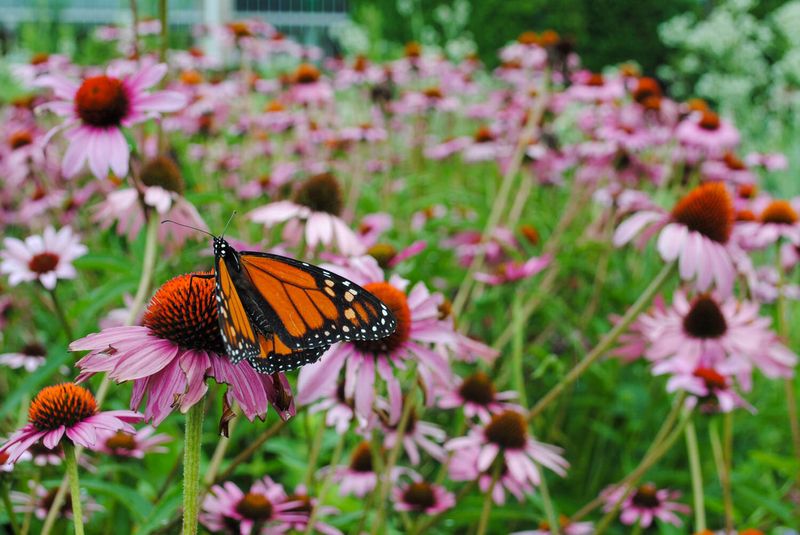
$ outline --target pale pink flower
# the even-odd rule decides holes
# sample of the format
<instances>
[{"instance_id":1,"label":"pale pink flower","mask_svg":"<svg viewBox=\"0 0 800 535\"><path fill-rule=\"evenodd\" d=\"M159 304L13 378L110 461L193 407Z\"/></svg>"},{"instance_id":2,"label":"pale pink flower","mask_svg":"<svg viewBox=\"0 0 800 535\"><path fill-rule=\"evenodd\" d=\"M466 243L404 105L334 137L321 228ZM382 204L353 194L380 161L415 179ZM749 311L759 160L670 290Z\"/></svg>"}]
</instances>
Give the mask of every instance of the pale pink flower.
<instances>
[{"instance_id":1,"label":"pale pink flower","mask_svg":"<svg viewBox=\"0 0 800 535\"><path fill-rule=\"evenodd\" d=\"M484 424L488 423L494 414L498 414L510 409L522 411L521 406L509 402L517 397L517 393L513 391L497 392L494 383L486 373L479 371L461 380L453 389L441 390L438 394L437 406L443 409L454 409L462 407L466 417L471 418L477 417Z\"/></svg>"},{"instance_id":2,"label":"pale pink flower","mask_svg":"<svg viewBox=\"0 0 800 535\"><path fill-rule=\"evenodd\" d=\"M9 284L15 286L22 282L38 280L48 290L54 289L58 279L72 279L76 277L77 273L72 263L74 259L84 255L88 250L86 246L80 243L80 237L72 232L70 227L66 226L57 231L49 225L44 231L43 235L34 235L27 237L24 241L14 238L4 238L4 249L0 254L3 261L0 265L0 272L4 273L9 275Z\"/></svg>"},{"instance_id":3,"label":"pale pink flower","mask_svg":"<svg viewBox=\"0 0 800 535\"><path fill-rule=\"evenodd\" d=\"M540 257L532 257L523 263L512 261L503 263L498 265L494 273L485 273L479 272L474 275L475 280L494 286L500 285L532 277L537 274L550 265L552 258L550 255L544 255Z\"/></svg>"},{"instance_id":4,"label":"pale pink flower","mask_svg":"<svg viewBox=\"0 0 800 535\"><path fill-rule=\"evenodd\" d=\"M560 454L560 448L536 441L528 435L527 424L522 413L512 410L508 410L493 416L487 424L472 429L467 436L452 439L444 447L450 451L466 450L476 455L473 461L479 473L489 471L494 462L503 462L507 467L512 477L523 483L538 486L541 482L541 475L539 465L546 467L563 477L569 464Z\"/></svg>"},{"instance_id":5,"label":"pale pink flower","mask_svg":"<svg viewBox=\"0 0 800 535\"><path fill-rule=\"evenodd\" d=\"M214 532L228 532L234 525L235 533L242 535L283 533L291 529L291 524L306 521L309 513L297 509L304 504L297 500L290 500L281 485L276 483L270 477L266 476L253 484L246 494L234 483L229 481L219 485L214 485L203 501L200 521L205 527Z\"/></svg>"},{"instance_id":6,"label":"pale pink flower","mask_svg":"<svg viewBox=\"0 0 800 535\"><path fill-rule=\"evenodd\" d=\"M622 502L620 520L624 525L632 525L638 522L641 527L649 528L655 519L680 527L683 523L676 513L687 514L691 511L690 507L674 501L680 497L680 492L664 489L659 489L650 482L639 487L629 494L627 498ZM618 503L627 490L625 487L609 487L600 494L605 500L604 510L608 512L614 509L616 503Z\"/></svg>"},{"instance_id":7,"label":"pale pink flower","mask_svg":"<svg viewBox=\"0 0 800 535\"><path fill-rule=\"evenodd\" d=\"M613 240L617 247L633 240L637 234L643 233L638 242L641 246L660 229L657 245L658 252L664 261L671 262L677 261L681 278L685 280L693 280L697 288L702 291L707 290L713 282L722 294L729 294L733 286L735 271L730 252L726 246L733 230L733 204L726 187L720 183L708 183L697 187L677 203L670 214L655 210L640 211L626 219L616 230Z\"/></svg>"},{"instance_id":8,"label":"pale pink flower","mask_svg":"<svg viewBox=\"0 0 800 535\"><path fill-rule=\"evenodd\" d=\"M92 173L98 178L105 178L111 169L119 178L128 175L130 149L121 128L127 128L165 112L177 111L186 105L186 98L180 93L169 91L147 91L162 79L168 70L166 64L155 64L143 65L137 73L124 74L124 67L119 64L111 64L103 75L93 76L85 79L79 84L58 75L51 74L38 78L38 85L52 88L57 99L42 106L66 118L65 123L55 129L69 128L65 135L69 141L69 147L64 155L62 168L65 177L75 176L87 160Z\"/></svg>"},{"instance_id":9,"label":"pale pink flower","mask_svg":"<svg viewBox=\"0 0 800 535\"><path fill-rule=\"evenodd\" d=\"M738 131L733 124L726 120L722 119L715 113L709 110L694 112L678 124L675 133L677 140L691 149L700 150L703 154L713 156L722 154L733 149L739 144L740 136Z\"/></svg>"},{"instance_id":10,"label":"pale pink flower","mask_svg":"<svg viewBox=\"0 0 800 535\"><path fill-rule=\"evenodd\" d=\"M420 479L401 486L394 487L392 491L394 506L397 511L420 513L428 515L435 515L452 508L456 504L455 496L440 485L430 484Z\"/></svg>"},{"instance_id":11,"label":"pale pink flower","mask_svg":"<svg viewBox=\"0 0 800 535\"><path fill-rule=\"evenodd\" d=\"M46 362L46 348L40 344L35 342L24 345L20 351L8 353L0 354L0 365L4 365L13 369L18 369L23 368L28 372L33 372Z\"/></svg>"},{"instance_id":12,"label":"pale pink flower","mask_svg":"<svg viewBox=\"0 0 800 535\"><path fill-rule=\"evenodd\" d=\"M294 414L294 404L288 382L283 374L266 375L257 373L248 363L233 364L225 353L218 322L213 280L185 274L168 281L156 292L144 314L141 326L112 327L70 343L71 351L90 351L76 365L82 370L77 380L82 381L97 373L104 373L117 382L134 381L130 407L139 407L146 394L145 419L158 425L176 408L185 413L192 406L202 400L208 391L207 377L228 385L226 396L229 403L236 401L250 421L257 416L263 419L271 402L282 419L287 419Z\"/></svg>"},{"instance_id":13,"label":"pale pink flower","mask_svg":"<svg viewBox=\"0 0 800 535\"><path fill-rule=\"evenodd\" d=\"M98 433L104 430L113 431L121 430L134 431L130 423L141 420L141 414L132 411L118 410L100 412L93 396L88 390L70 382L43 388L32 400L29 412L29 423L10 437L0 449L0 453L7 453L9 462L15 463L39 439L46 448L55 449L64 438L77 445L93 449L97 446Z\"/></svg>"},{"instance_id":14,"label":"pale pink flower","mask_svg":"<svg viewBox=\"0 0 800 535\"><path fill-rule=\"evenodd\" d=\"M155 428L151 426L145 426L133 433L124 431L105 431L98 433L98 445L95 450L112 456L142 459L146 453L163 453L168 450L162 445L173 440L171 436L164 434L155 434Z\"/></svg>"}]
</instances>

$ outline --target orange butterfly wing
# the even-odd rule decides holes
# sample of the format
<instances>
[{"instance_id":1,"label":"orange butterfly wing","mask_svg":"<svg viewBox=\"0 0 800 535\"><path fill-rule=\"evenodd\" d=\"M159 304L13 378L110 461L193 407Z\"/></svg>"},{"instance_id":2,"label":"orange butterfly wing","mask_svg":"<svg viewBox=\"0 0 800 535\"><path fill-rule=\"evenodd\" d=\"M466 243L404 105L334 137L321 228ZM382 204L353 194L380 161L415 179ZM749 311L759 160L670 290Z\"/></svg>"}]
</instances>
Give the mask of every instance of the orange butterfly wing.
<instances>
[{"instance_id":1,"label":"orange butterfly wing","mask_svg":"<svg viewBox=\"0 0 800 535\"><path fill-rule=\"evenodd\" d=\"M259 330L265 333L274 333L278 338L278 343L290 348L304 350L326 346L341 341L381 339L393 333L396 327L396 320L386 306L373 295L353 282L319 267L285 257L265 253L243 252L238 255L242 269L246 274L252 287L245 290L254 309L250 316Z\"/></svg>"},{"instance_id":2,"label":"orange butterfly wing","mask_svg":"<svg viewBox=\"0 0 800 535\"><path fill-rule=\"evenodd\" d=\"M262 348L231 277L229 269L224 261L217 261L215 272L216 294L218 302L218 311L220 330L227 353L235 364L243 359L256 357L260 355Z\"/></svg>"}]
</instances>

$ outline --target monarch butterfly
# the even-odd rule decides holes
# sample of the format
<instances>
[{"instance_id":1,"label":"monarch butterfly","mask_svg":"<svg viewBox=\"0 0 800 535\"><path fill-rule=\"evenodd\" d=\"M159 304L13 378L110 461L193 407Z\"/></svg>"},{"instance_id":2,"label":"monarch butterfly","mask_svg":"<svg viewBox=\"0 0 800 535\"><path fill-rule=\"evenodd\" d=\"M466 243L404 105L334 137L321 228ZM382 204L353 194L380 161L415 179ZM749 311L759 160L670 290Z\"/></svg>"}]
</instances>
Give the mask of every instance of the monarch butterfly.
<instances>
[{"instance_id":1,"label":"monarch butterfly","mask_svg":"<svg viewBox=\"0 0 800 535\"><path fill-rule=\"evenodd\" d=\"M246 359L257 372L268 374L287 371L318 360L331 344L342 341L378 340L393 334L397 324L395 317L385 304L355 283L318 266L275 254L250 251L237 251L224 238L212 235L215 260L215 287L220 329L226 352L234 365Z\"/></svg>"}]
</instances>

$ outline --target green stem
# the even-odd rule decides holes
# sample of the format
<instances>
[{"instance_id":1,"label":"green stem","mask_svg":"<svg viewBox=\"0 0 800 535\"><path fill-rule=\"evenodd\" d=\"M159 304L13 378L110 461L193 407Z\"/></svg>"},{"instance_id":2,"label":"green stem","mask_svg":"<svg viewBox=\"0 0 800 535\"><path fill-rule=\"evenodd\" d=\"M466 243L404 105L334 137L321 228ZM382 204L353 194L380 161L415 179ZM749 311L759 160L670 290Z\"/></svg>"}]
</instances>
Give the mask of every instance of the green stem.
<instances>
[{"instance_id":1,"label":"green stem","mask_svg":"<svg viewBox=\"0 0 800 535\"><path fill-rule=\"evenodd\" d=\"M0 492L2 495L2 500L8 516L11 530L14 535L18 535L20 532L16 517L10 497L9 490L9 486L7 482L3 480L4 481L0 481Z\"/></svg>"},{"instance_id":2,"label":"green stem","mask_svg":"<svg viewBox=\"0 0 800 535\"><path fill-rule=\"evenodd\" d=\"M305 531L305 535L311 535L314 530L314 526L321 506L331 483L334 470L328 470L317 494L317 504L312 508ZM341 458L346 440L346 433L340 434L330 462L327 466L335 467Z\"/></svg>"},{"instance_id":3,"label":"green stem","mask_svg":"<svg viewBox=\"0 0 800 535\"><path fill-rule=\"evenodd\" d=\"M499 480L503 463L497 458L494 463L491 482L485 494L482 508L476 535L484 535L487 529L493 503L493 491Z\"/></svg>"},{"instance_id":4,"label":"green stem","mask_svg":"<svg viewBox=\"0 0 800 535\"><path fill-rule=\"evenodd\" d=\"M546 518L547 518L551 535L559 535L560 531L560 525L558 516L550 495L545 475L541 467L537 465L537 468L540 473L540 480L539 489Z\"/></svg>"},{"instance_id":5,"label":"green stem","mask_svg":"<svg viewBox=\"0 0 800 535\"><path fill-rule=\"evenodd\" d=\"M139 57L139 44L138 23L139 21L137 0L129 0L132 19L132 25L133 47L134 57Z\"/></svg>"},{"instance_id":6,"label":"green stem","mask_svg":"<svg viewBox=\"0 0 800 535\"><path fill-rule=\"evenodd\" d=\"M199 401L189 409L186 415L185 448L184 455L183 513L183 535L196 535L198 531L198 517L200 477L200 464L202 433L202 425L204 414L204 403Z\"/></svg>"},{"instance_id":7,"label":"green stem","mask_svg":"<svg viewBox=\"0 0 800 535\"><path fill-rule=\"evenodd\" d=\"M372 525L371 535L376 535L381 527L384 519L386 501L391 484L391 473L399 458L403 445L403 439L414 409L416 399L413 390L406 396L402 414L395 433L395 442L388 456L386 465L382 471L383 476L380 480L380 490L378 494L377 514L375 520ZM410 384L416 384L416 374L414 374L415 380Z\"/></svg>"},{"instance_id":8,"label":"green stem","mask_svg":"<svg viewBox=\"0 0 800 535\"><path fill-rule=\"evenodd\" d=\"M76 452L73 444L67 440L63 440L62 445L65 455L65 460L66 470L69 481L75 535L83 535L84 531L79 481Z\"/></svg>"},{"instance_id":9,"label":"green stem","mask_svg":"<svg viewBox=\"0 0 800 535\"><path fill-rule=\"evenodd\" d=\"M68 320L56 294L55 288L48 290L56 314L65 334L70 342L74 339L72 330Z\"/></svg>"},{"instance_id":10,"label":"green stem","mask_svg":"<svg viewBox=\"0 0 800 535\"><path fill-rule=\"evenodd\" d=\"M642 529L643 529L640 521L638 520L637 520L631 533L631 535L639 535L642 533Z\"/></svg>"},{"instance_id":11,"label":"green stem","mask_svg":"<svg viewBox=\"0 0 800 535\"><path fill-rule=\"evenodd\" d=\"M246 461L270 438L279 432L287 423L282 420L278 420L271 426L265 430L252 442L233 459L225 470L215 478L214 483L218 483L228 478L235 470L239 465Z\"/></svg>"},{"instance_id":12,"label":"green stem","mask_svg":"<svg viewBox=\"0 0 800 535\"><path fill-rule=\"evenodd\" d=\"M557 384L540 399L527 415L529 420L536 418L550 403L560 395L565 388L576 380L598 359L605 354L619 337L649 304L652 299L669 278L675 267L674 262L666 265L639 297L635 303L629 308L623 317L589 353Z\"/></svg>"},{"instance_id":13,"label":"green stem","mask_svg":"<svg viewBox=\"0 0 800 535\"><path fill-rule=\"evenodd\" d=\"M702 474L696 431L693 419L686 424L685 436L689 461L693 495L695 519L694 531L703 532L706 528L706 520L704 502L704 496Z\"/></svg>"},{"instance_id":14,"label":"green stem","mask_svg":"<svg viewBox=\"0 0 800 535\"><path fill-rule=\"evenodd\" d=\"M505 213L514 180L518 174L527 145L537 131L540 118L544 112L548 98L546 82L539 92L539 96L535 104L527 114L528 122L520 135L509 165L502 179L500 188L494 199L481 239L482 244L487 241ZM483 267L485 249L480 249L473 258L462 282L453 301L453 313L457 318L464 308L469 297L470 292L475 282L474 275Z\"/></svg>"},{"instance_id":15,"label":"green stem","mask_svg":"<svg viewBox=\"0 0 800 535\"><path fill-rule=\"evenodd\" d=\"M159 18L161 26L161 39L159 53L159 61L163 63L167 60L168 40L168 10L167 8L168 0L159 0Z\"/></svg>"},{"instance_id":16,"label":"green stem","mask_svg":"<svg viewBox=\"0 0 800 535\"><path fill-rule=\"evenodd\" d=\"M309 452L306 472L304 482L307 488L310 488L314 473L315 473L324 435L325 428L324 421L318 424L318 425L309 448Z\"/></svg>"},{"instance_id":17,"label":"green stem","mask_svg":"<svg viewBox=\"0 0 800 535\"><path fill-rule=\"evenodd\" d=\"M733 508L730 475L725 459L717 421L715 418L710 422L709 435L713 456L723 494L723 499L726 533L733 533Z\"/></svg>"}]
</instances>

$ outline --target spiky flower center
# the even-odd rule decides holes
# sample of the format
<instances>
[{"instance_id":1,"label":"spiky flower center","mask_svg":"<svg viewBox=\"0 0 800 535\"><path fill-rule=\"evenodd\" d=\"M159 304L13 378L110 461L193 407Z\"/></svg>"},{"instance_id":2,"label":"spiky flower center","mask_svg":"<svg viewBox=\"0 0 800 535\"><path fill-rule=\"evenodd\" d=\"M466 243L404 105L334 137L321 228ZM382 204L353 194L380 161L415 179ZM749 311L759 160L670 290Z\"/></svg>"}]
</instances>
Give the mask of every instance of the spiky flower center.
<instances>
[{"instance_id":1,"label":"spiky flower center","mask_svg":"<svg viewBox=\"0 0 800 535\"><path fill-rule=\"evenodd\" d=\"M387 269L391 260L397 255L397 250L390 244L378 243L368 249L367 254L374 258L382 269Z\"/></svg>"},{"instance_id":2,"label":"spiky flower center","mask_svg":"<svg viewBox=\"0 0 800 535\"><path fill-rule=\"evenodd\" d=\"M694 300L689 311L683 319L683 329L689 336L700 339L713 339L718 338L725 334L727 330L727 322L723 313L716 301L710 295L701 295Z\"/></svg>"},{"instance_id":3,"label":"spiky flower center","mask_svg":"<svg viewBox=\"0 0 800 535\"><path fill-rule=\"evenodd\" d=\"M711 391L718 390L724 390L727 386L727 381L725 377L712 368L698 367L693 374L696 377L704 381L706 387Z\"/></svg>"},{"instance_id":4,"label":"spiky flower center","mask_svg":"<svg viewBox=\"0 0 800 535\"><path fill-rule=\"evenodd\" d=\"M409 58L417 58L421 55L422 49L421 45L418 43L413 41L409 42L405 45L405 56Z\"/></svg>"},{"instance_id":5,"label":"spiky flower center","mask_svg":"<svg viewBox=\"0 0 800 535\"><path fill-rule=\"evenodd\" d=\"M661 502L657 495L657 490L655 486L651 484L645 484L638 488L632 498L633 504L646 509L656 509L661 503Z\"/></svg>"},{"instance_id":6,"label":"spiky flower center","mask_svg":"<svg viewBox=\"0 0 800 535\"><path fill-rule=\"evenodd\" d=\"M605 83L603 75L599 73L592 73L587 80L586 85L596 87L602 87Z\"/></svg>"},{"instance_id":7,"label":"spiky flower center","mask_svg":"<svg viewBox=\"0 0 800 535\"><path fill-rule=\"evenodd\" d=\"M736 171L746 170L746 165L741 159L731 152L727 152L723 157L723 161L729 169Z\"/></svg>"},{"instance_id":8,"label":"spiky flower center","mask_svg":"<svg viewBox=\"0 0 800 535\"><path fill-rule=\"evenodd\" d=\"M51 271L55 269L59 262L59 256L50 252L43 252L33 256L29 261L28 266L31 271L39 274L43 274Z\"/></svg>"},{"instance_id":9,"label":"spiky flower center","mask_svg":"<svg viewBox=\"0 0 800 535\"><path fill-rule=\"evenodd\" d=\"M228 28L237 40L245 37L249 37L253 35L251 31L248 23L243 21L235 21L227 24Z\"/></svg>"},{"instance_id":10,"label":"spiky flower center","mask_svg":"<svg viewBox=\"0 0 800 535\"><path fill-rule=\"evenodd\" d=\"M143 166L141 173L141 181L147 186L159 186L169 191L177 193L182 195L184 191L184 183L180 169L172 158L161 155L151 159Z\"/></svg>"},{"instance_id":11,"label":"spiky flower center","mask_svg":"<svg viewBox=\"0 0 800 535\"><path fill-rule=\"evenodd\" d=\"M719 116L715 112L708 110L703 110L698 123L700 127L705 130L714 131L719 129L721 123Z\"/></svg>"},{"instance_id":12,"label":"spiky flower center","mask_svg":"<svg viewBox=\"0 0 800 535\"><path fill-rule=\"evenodd\" d=\"M539 43L539 36L536 32L532 31L525 31L519 35L517 39L518 43L525 45L534 45Z\"/></svg>"},{"instance_id":13,"label":"spiky flower center","mask_svg":"<svg viewBox=\"0 0 800 535\"><path fill-rule=\"evenodd\" d=\"M92 394L86 389L73 383L65 383L46 387L39 392L31 403L29 411L29 422L40 431L51 431L63 426L68 429L97 413L97 404Z\"/></svg>"},{"instance_id":14,"label":"spiky flower center","mask_svg":"<svg viewBox=\"0 0 800 535\"><path fill-rule=\"evenodd\" d=\"M464 401L486 406L495 401L496 390L492 380L486 373L479 371L465 378L458 390L459 395Z\"/></svg>"},{"instance_id":15,"label":"spiky flower center","mask_svg":"<svg viewBox=\"0 0 800 535\"><path fill-rule=\"evenodd\" d=\"M634 89L633 96L634 100L640 103L643 103L650 99L655 97L657 98L661 96L661 89L659 83L654 78L648 77L643 77L638 79L636 88Z\"/></svg>"},{"instance_id":16,"label":"spiky flower center","mask_svg":"<svg viewBox=\"0 0 800 535\"><path fill-rule=\"evenodd\" d=\"M369 63L366 57L362 53L355 58L352 68L355 72L362 72L366 71L367 67L368 67Z\"/></svg>"},{"instance_id":17,"label":"spiky flower center","mask_svg":"<svg viewBox=\"0 0 800 535\"><path fill-rule=\"evenodd\" d=\"M27 356L31 356L42 357L46 356L46 348L42 344L35 342L26 344L21 350L21 353Z\"/></svg>"},{"instance_id":18,"label":"spiky flower center","mask_svg":"<svg viewBox=\"0 0 800 535\"><path fill-rule=\"evenodd\" d=\"M236 504L235 509L238 514L247 519L255 521L265 521L271 518L273 511L273 505L267 497L261 494L249 492Z\"/></svg>"},{"instance_id":19,"label":"spiky flower center","mask_svg":"<svg viewBox=\"0 0 800 535\"><path fill-rule=\"evenodd\" d=\"M203 77L201 73L196 70L192 69L188 69L181 72L179 78L182 83L188 85L197 85L203 82Z\"/></svg>"},{"instance_id":20,"label":"spiky flower center","mask_svg":"<svg viewBox=\"0 0 800 535\"><path fill-rule=\"evenodd\" d=\"M196 277L192 275L208 275L209 272L181 275L170 280L160 287L151 300L143 316L142 324L150 329L152 335L169 340L184 349L203 350L223 354L224 348L219 328L214 283L213 279Z\"/></svg>"},{"instance_id":21,"label":"spiky flower center","mask_svg":"<svg viewBox=\"0 0 800 535\"><path fill-rule=\"evenodd\" d=\"M533 225L526 224L519 226L519 231L526 239L530 244L534 245L538 245L540 240L540 236L536 228Z\"/></svg>"},{"instance_id":22,"label":"spiky flower center","mask_svg":"<svg viewBox=\"0 0 800 535\"><path fill-rule=\"evenodd\" d=\"M491 130L486 126L481 126L474 135L474 141L477 143L485 143L489 142L494 141L495 137Z\"/></svg>"},{"instance_id":23,"label":"spiky flower center","mask_svg":"<svg viewBox=\"0 0 800 535\"><path fill-rule=\"evenodd\" d=\"M725 186L721 183L714 182L698 186L679 201L672 210L672 218L676 221L712 240L722 244L727 243L733 229L734 213L732 199Z\"/></svg>"},{"instance_id":24,"label":"spiky flower center","mask_svg":"<svg viewBox=\"0 0 800 535\"><path fill-rule=\"evenodd\" d=\"M294 202L307 207L316 212L323 212L338 216L341 212L343 208L343 201L341 188L338 181L332 173L325 172L311 177L306 180L296 192L294 196Z\"/></svg>"},{"instance_id":25,"label":"spiky flower center","mask_svg":"<svg viewBox=\"0 0 800 535\"><path fill-rule=\"evenodd\" d=\"M773 200L763 211L760 218L763 223L770 223L790 225L796 224L798 220L798 215L790 203L785 200Z\"/></svg>"},{"instance_id":26,"label":"spiky flower center","mask_svg":"<svg viewBox=\"0 0 800 535\"><path fill-rule=\"evenodd\" d=\"M75 110L79 117L88 125L103 128L119 125L122 119L128 115L130 107L130 98L121 80L108 76L102 75L85 79L75 95Z\"/></svg>"},{"instance_id":27,"label":"spiky flower center","mask_svg":"<svg viewBox=\"0 0 800 535\"><path fill-rule=\"evenodd\" d=\"M356 347L365 353L382 354L392 353L403 345L410 337L412 318L405 293L386 282L375 282L364 285L364 289L371 293L385 304L393 313L398 323L394 333L380 340L360 341L355 342Z\"/></svg>"},{"instance_id":28,"label":"spiky flower center","mask_svg":"<svg viewBox=\"0 0 800 535\"><path fill-rule=\"evenodd\" d=\"M369 442L364 441L357 446L351 457L350 468L353 471L363 473L368 473L373 471L372 454Z\"/></svg>"},{"instance_id":29,"label":"spiky flower center","mask_svg":"<svg viewBox=\"0 0 800 535\"><path fill-rule=\"evenodd\" d=\"M19 130L11 134L8 139L8 143L11 149L14 150L27 146L33 143L33 137L32 133L28 130Z\"/></svg>"},{"instance_id":30,"label":"spiky flower center","mask_svg":"<svg viewBox=\"0 0 800 535\"><path fill-rule=\"evenodd\" d=\"M736 222L749 221L757 221L758 218L756 216L751 210L743 209L736 212Z\"/></svg>"},{"instance_id":31,"label":"spiky flower center","mask_svg":"<svg viewBox=\"0 0 800 535\"><path fill-rule=\"evenodd\" d=\"M403 493L402 498L404 502L410 505L416 510L422 511L428 509L436 504L436 499L433 488L431 485L425 482L414 482L407 487Z\"/></svg>"},{"instance_id":32,"label":"spiky flower center","mask_svg":"<svg viewBox=\"0 0 800 535\"><path fill-rule=\"evenodd\" d=\"M560 528L568 528L571 524L570 518L563 514L560 514L558 519ZM550 531L550 524L546 521L542 521L539 525L539 529L545 531Z\"/></svg>"},{"instance_id":33,"label":"spiky flower center","mask_svg":"<svg viewBox=\"0 0 800 535\"><path fill-rule=\"evenodd\" d=\"M484 430L485 437L488 441L506 449L523 449L527 442L527 429L525 419L520 413L512 410L507 410L494 416Z\"/></svg>"},{"instance_id":34,"label":"spiky flower center","mask_svg":"<svg viewBox=\"0 0 800 535\"><path fill-rule=\"evenodd\" d=\"M128 433L121 431L119 431L106 440L106 447L113 451L118 451L129 452L135 450L137 445L134 436Z\"/></svg>"},{"instance_id":35,"label":"spiky flower center","mask_svg":"<svg viewBox=\"0 0 800 535\"><path fill-rule=\"evenodd\" d=\"M316 67L310 64L304 63L299 66L295 72L294 77L295 82L299 84L309 84L317 82L320 77L320 72Z\"/></svg>"},{"instance_id":36,"label":"spiky flower center","mask_svg":"<svg viewBox=\"0 0 800 535\"><path fill-rule=\"evenodd\" d=\"M302 513L307 514L311 514L313 507L311 497L305 494L289 494L286 500L288 502L300 502L298 505L290 509L290 511Z\"/></svg>"},{"instance_id":37,"label":"spiky flower center","mask_svg":"<svg viewBox=\"0 0 800 535\"><path fill-rule=\"evenodd\" d=\"M437 100L442 99L444 95L440 87L436 86L432 86L423 90L424 96L428 98L433 100Z\"/></svg>"}]
</instances>

